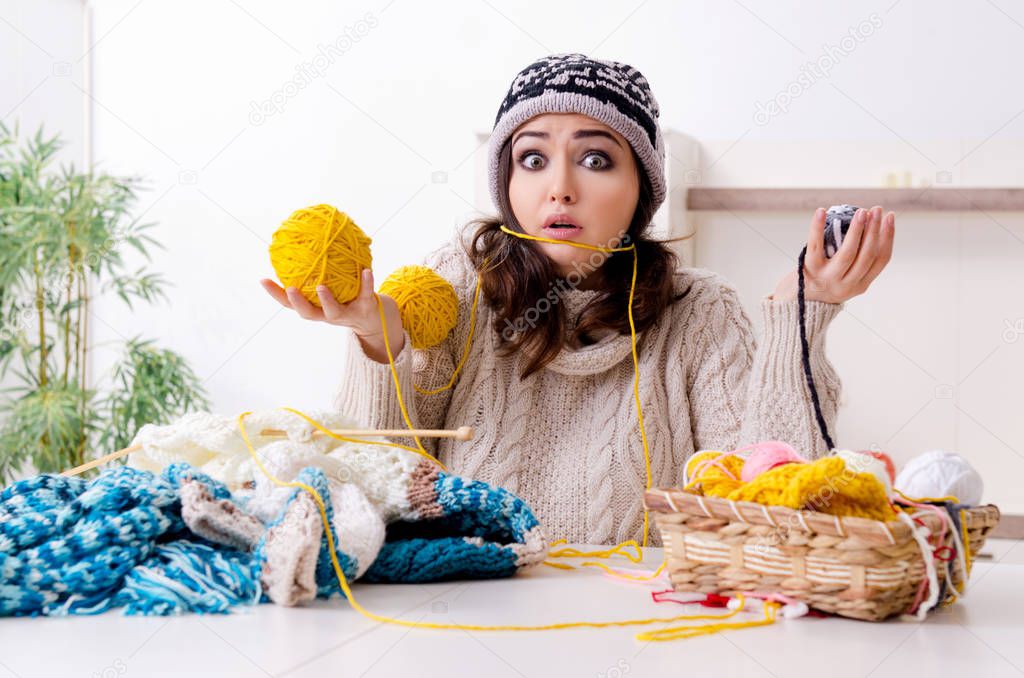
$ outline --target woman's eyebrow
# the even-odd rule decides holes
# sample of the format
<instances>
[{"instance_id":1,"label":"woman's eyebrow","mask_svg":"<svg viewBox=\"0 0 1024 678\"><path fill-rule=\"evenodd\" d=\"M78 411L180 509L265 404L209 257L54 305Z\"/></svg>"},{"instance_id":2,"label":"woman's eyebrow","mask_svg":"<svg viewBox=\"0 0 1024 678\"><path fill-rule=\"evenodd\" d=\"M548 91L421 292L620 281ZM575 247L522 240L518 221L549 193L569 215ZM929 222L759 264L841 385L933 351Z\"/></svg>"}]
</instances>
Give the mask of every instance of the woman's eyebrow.
<instances>
[{"instance_id":1,"label":"woman's eyebrow","mask_svg":"<svg viewBox=\"0 0 1024 678\"><path fill-rule=\"evenodd\" d=\"M573 139L587 138L592 137L605 137L613 141L616 145L621 146L617 139L609 133L603 130L589 129L582 129L574 132ZM544 139L548 139L550 135L546 132L532 131L523 131L516 136L512 143L513 147L520 138L527 136Z\"/></svg>"}]
</instances>

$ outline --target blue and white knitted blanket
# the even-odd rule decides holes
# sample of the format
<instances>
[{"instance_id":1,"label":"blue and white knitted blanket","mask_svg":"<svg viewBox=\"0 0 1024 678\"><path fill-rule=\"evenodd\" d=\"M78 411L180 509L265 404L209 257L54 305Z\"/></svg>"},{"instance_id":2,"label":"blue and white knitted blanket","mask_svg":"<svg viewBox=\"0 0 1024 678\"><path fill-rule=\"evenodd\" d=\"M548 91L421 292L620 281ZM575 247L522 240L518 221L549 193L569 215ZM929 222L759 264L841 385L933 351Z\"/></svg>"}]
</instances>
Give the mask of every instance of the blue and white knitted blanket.
<instances>
[{"instance_id":1,"label":"blue and white knitted blanket","mask_svg":"<svg viewBox=\"0 0 1024 678\"><path fill-rule=\"evenodd\" d=\"M158 473L129 467L109 468L93 479L44 474L17 482L0 492L0 616L93 614L119 607L127 614L223 613L237 606L269 601L289 605L340 594L318 508L305 490L277 487L258 477L254 487L235 491L186 463L173 463ZM301 481L315 488L325 504L345 578L370 582L427 582L440 580L505 577L545 560L548 542L528 505L505 490L443 472L431 462L399 450L365 451L350 464L325 463L286 447L261 449L261 458L280 479Z\"/></svg>"}]
</instances>

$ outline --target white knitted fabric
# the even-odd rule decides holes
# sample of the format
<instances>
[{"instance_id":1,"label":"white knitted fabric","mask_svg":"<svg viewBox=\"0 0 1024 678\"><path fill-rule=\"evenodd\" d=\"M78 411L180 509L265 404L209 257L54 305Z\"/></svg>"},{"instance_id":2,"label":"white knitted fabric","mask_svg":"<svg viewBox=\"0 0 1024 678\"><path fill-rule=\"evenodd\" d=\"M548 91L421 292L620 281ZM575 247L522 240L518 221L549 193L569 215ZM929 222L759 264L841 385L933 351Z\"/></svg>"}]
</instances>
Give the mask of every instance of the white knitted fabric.
<instances>
[{"instance_id":1,"label":"white knitted fabric","mask_svg":"<svg viewBox=\"0 0 1024 678\"><path fill-rule=\"evenodd\" d=\"M142 444L142 449L129 454L128 465L157 473L174 461L185 461L235 490L260 472L255 466L240 434L237 417L205 412L190 413L167 425L146 424L139 429L131 444ZM326 436L312 436L316 428L297 415L280 408L254 411L244 419L244 425L251 443L257 451L268 445L290 442L300 444L300 449L311 448L322 455L336 449L355 450L365 447L355 443L345 443ZM357 428L354 420L339 411L317 411L305 413L328 429ZM259 435L263 429L285 430L287 438Z\"/></svg>"},{"instance_id":2,"label":"white knitted fabric","mask_svg":"<svg viewBox=\"0 0 1024 678\"><path fill-rule=\"evenodd\" d=\"M344 480L350 476L342 471L343 465L338 459L322 454L309 443L297 443L289 440L269 444L259 450L260 457L269 472L280 480L293 481L304 467L315 466L324 470L329 483L331 504L334 510L332 528L338 543L343 544L346 552L357 559L357 576L361 576L372 563L385 540L385 523L379 511L357 484ZM278 486L260 472L255 476L255 486L246 504L246 509L265 523L272 521L284 508L295 488ZM395 476L389 479L397 492L405 488L405 479ZM409 456L414 455L398 451Z\"/></svg>"},{"instance_id":3,"label":"white knitted fabric","mask_svg":"<svg viewBox=\"0 0 1024 678\"><path fill-rule=\"evenodd\" d=\"M395 520L417 520L422 517L410 505L408 493L409 481L422 457L401 449L338 441L328 436L313 437L314 427L293 413L280 409L255 411L244 419L246 431L255 450L269 473L283 481L294 480L303 468L313 466L323 469L329 482L334 515L333 529L348 553L357 559L359 577L370 566L384 542L386 524ZM262 473L252 460L239 431L236 417L197 411L166 425L144 425L133 440L144 448L129 455L128 465L158 473L173 462L188 462L247 498L246 509L266 524L279 515L294 489L276 485ZM339 412L309 411L307 415L329 429L357 427L351 419ZM258 435L265 428L286 430L288 438ZM242 487L251 481L256 485L249 492Z\"/></svg>"},{"instance_id":4,"label":"white knitted fabric","mask_svg":"<svg viewBox=\"0 0 1024 678\"><path fill-rule=\"evenodd\" d=\"M414 426L426 428L475 427L473 441L423 440L424 445L456 474L506 488L528 502L549 536L579 543L604 544L642 538L642 496L647 482L633 390L633 370L629 335L610 336L579 350L564 349L549 366L520 381L518 357L500 358L490 310L481 299L470 354L454 388L432 396L419 395L413 384L432 390L448 383L468 335L476 275L456 236L422 262L452 283L460 299L459 324L443 343L427 350L412 349L408 334L395 364ZM698 449L727 450L763 440L785 440L810 459L827 453L817 428L801 365L797 302L761 301L765 333L758 343L734 288L716 273L690 267L676 272L676 291L691 290L652 327L640 350L640 389L655 487L680 486L685 460ZM343 329L346 354L334 408L371 428L405 428L389 367L366 357L354 333ZM843 305L809 301L807 324L811 364L827 424L833 432L841 381L825 355L825 329ZM597 291L572 290L562 297L572 319L597 295ZM653 520L648 543L661 544Z\"/></svg>"}]
</instances>

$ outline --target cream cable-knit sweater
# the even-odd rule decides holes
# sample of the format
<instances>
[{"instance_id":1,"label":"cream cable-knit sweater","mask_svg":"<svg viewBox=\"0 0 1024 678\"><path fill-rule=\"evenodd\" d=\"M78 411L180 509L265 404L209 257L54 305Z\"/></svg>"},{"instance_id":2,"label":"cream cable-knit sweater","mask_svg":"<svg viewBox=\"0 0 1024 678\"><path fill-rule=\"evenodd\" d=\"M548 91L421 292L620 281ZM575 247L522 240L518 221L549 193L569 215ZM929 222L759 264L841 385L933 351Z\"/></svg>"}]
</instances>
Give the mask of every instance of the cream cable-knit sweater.
<instances>
[{"instance_id":1,"label":"cream cable-knit sweater","mask_svg":"<svg viewBox=\"0 0 1024 678\"><path fill-rule=\"evenodd\" d=\"M475 427L474 440L420 439L452 472L503 487L525 499L552 539L565 538L571 543L607 544L642 538L645 464L633 390L634 373L629 335L606 336L597 343L577 350L564 349L550 365L520 381L518 357L500 358L490 310L481 296L470 354L454 387L433 396L420 395L413 386L434 389L447 384L467 339L476 272L456 237L427 256L424 263L452 283L460 300L458 325L440 345L424 350L412 349L409 337L394 361L413 426L431 428ZM685 462L696 450L728 450L758 441L782 439L812 458L825 453L801 366L797 302L760 301L765 325L761 342L755 342L751 323L734 288L715 272L685 267L675 273L677 294L690 287L689 295L671 305L651 329L639 353L640 389L654 487L680 486ZM371 428L405 428L390 368L367 357L354 333L345 329L346 358L334 407ZM843 305L807 301L811 366L827 424L833 431L841 381L825 354L826 328ZM561 296L572 319L599 292L574 289ZM662 544L652 518L649 528L649 545ZM410 437L397 441L414 445Z\"/></svg>"}]
</instances>

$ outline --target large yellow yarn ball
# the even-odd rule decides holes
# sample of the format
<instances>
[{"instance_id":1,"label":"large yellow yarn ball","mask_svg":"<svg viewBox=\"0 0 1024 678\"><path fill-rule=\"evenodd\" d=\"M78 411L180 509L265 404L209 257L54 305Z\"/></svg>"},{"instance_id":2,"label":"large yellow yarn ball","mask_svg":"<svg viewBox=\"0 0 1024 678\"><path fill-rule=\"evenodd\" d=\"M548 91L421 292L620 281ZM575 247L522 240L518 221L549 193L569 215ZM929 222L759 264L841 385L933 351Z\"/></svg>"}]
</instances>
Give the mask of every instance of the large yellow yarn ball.
<instances>
[{"instance_id":1,"label":"large yellow yarn ball","mask_svg":"<svg viewBox=\"0 0 1024 678\"><path fill-rule=\"evenodd\" d=\"M372 260L370 249L371 239L343 212L330 205L321 204L294 211L281 225L273 235L269 250L272 264L284 288L295 286L313 305L320 307L320 301L316 289L318 285L326 285L339 303L348 303L359 295L362 268L371 268Z\"/></svg>"},{"instance_id":2,"label":"large yellow yarn ball","mask_svg":"<svg viewBox=\"0 0 1024 678\"><path fill-rule=\"evenodd\" d=\"M428 348L438 344L445 339L456 323L458 314L458 298L450 283L430 268L417 265L399 267L380 286L379 293L392 297L398 305L403 324L409 334L413 347L419 349Z\"/></svg>"}]
</instances>

